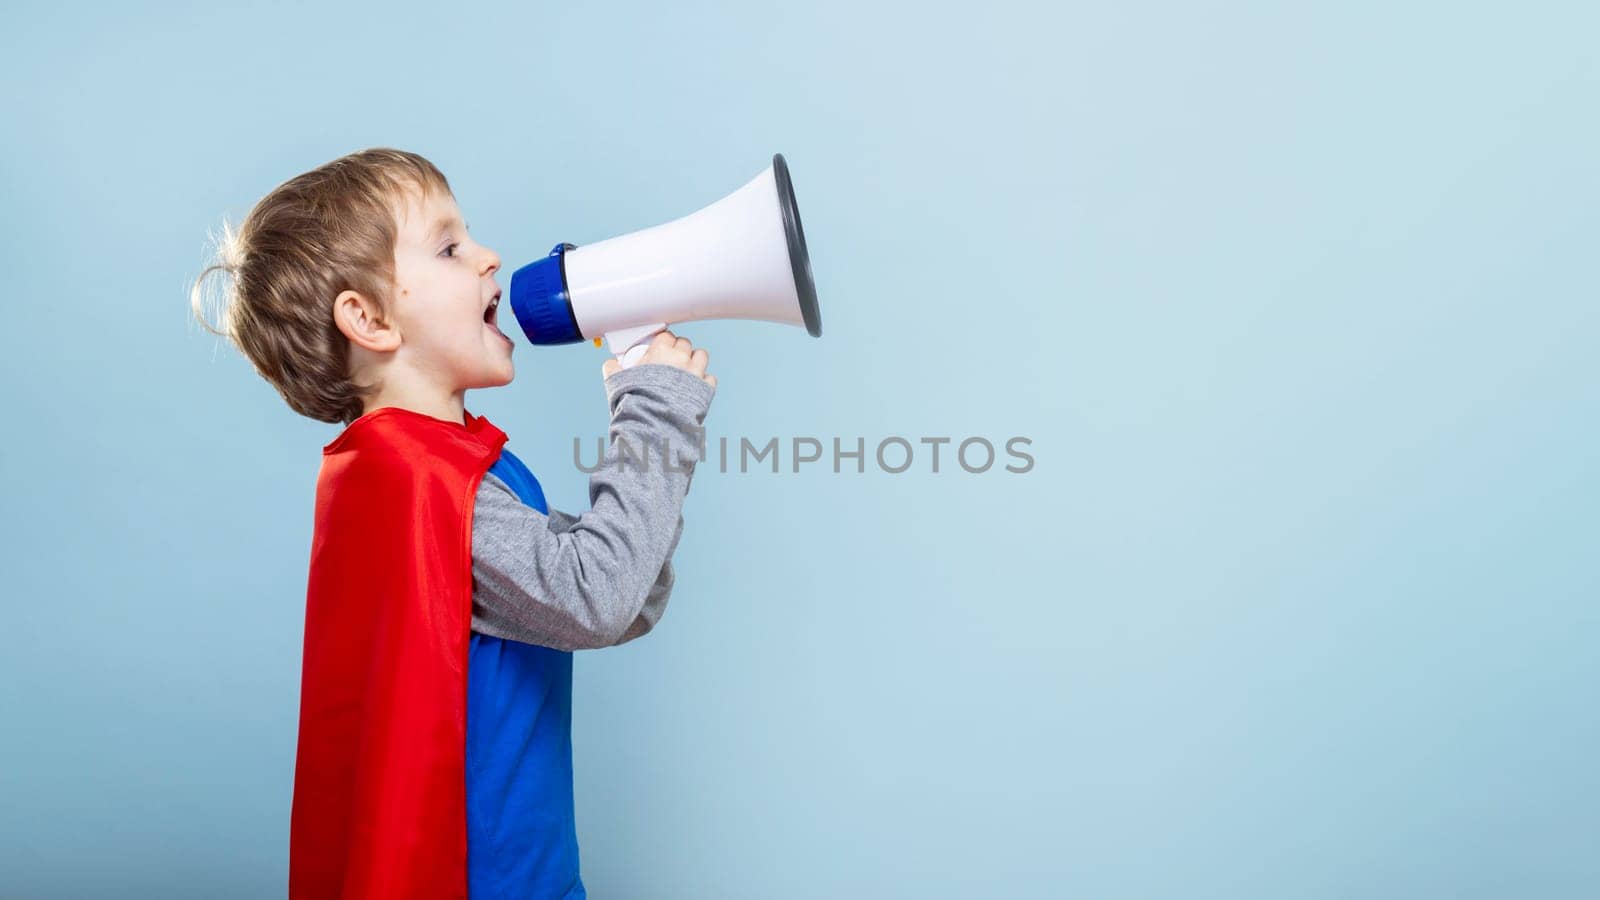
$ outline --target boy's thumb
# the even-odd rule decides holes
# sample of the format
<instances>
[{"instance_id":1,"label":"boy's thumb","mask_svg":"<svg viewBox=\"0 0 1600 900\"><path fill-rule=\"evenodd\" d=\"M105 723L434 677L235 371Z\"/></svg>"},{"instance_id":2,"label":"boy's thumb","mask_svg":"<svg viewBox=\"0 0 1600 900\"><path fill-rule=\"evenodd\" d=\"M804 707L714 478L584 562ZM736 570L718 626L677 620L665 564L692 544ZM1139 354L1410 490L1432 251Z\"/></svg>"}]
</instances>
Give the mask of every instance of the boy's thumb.
<instances>
[{"instance_id":1,"label":"boy's thumb","mask_svg":"<svg viewBox=\"0 0 1600 900\"><path fill-rule=\"evenodd\" d=\"M602 370L603 378L608 378L613 374L621 370L620 362L616 358L612 358L605 361L602 366Z\"/></svg>"}]
</instances>

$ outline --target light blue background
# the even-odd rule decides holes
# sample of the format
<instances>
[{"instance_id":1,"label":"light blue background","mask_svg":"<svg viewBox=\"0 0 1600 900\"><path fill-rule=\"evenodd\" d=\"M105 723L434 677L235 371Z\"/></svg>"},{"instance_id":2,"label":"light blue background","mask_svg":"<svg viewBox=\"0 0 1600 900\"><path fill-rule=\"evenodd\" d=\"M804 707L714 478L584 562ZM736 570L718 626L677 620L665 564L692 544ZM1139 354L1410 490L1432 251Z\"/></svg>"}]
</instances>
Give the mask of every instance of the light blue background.
<instances>
[{"instance_id":1,"label":"light blue background","mask_svg":"<svg viewBox=\"0 0 1600 900\"><path fill-rule=\"evenodd\" d=\"M475 234L516 266L561 240L585 243L689 213L741 185L781 150L791 162L822 301L824 338L757 322L689 324L721 381L709 435L1032 438L1032 473L884 472L696 475L670 612L646 640L577 658L574 737L583 873L595 897L1575 898L1600 896L1600 512L1597 238L1600 234L1600 21L1589 4L1019 4L754 3L182 6L32 5L6 15L3 146L4 621L0 628L0 895L20 897L273 897L284 892L306 566L318 453L338 428L296 417L238 353L192 324L186 292L214 230L284 179L361 146L394 145L427 154L450 178ZM469 407L503 426L558 508L587 508L570 440L604 433L601 350L521 346L511 387L469 394Z\"/></svg>"}]
</instances>

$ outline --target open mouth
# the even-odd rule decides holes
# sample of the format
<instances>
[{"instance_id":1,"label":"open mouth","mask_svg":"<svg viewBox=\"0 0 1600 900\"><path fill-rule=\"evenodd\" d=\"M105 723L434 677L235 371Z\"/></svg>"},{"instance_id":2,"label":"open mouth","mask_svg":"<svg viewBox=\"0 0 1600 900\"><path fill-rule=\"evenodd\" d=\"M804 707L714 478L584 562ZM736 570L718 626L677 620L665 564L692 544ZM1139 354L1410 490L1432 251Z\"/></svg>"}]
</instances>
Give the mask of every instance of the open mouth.
<instances>
[{"instance_id":1,"label":"open mouth","mask_svg":"<svg viewBox=\"0 0 1600 900\"><path fill-rule=\"evenodd\" d=\"M498 291L492 298L484 313L483 318L486 324L509 345L515 346L513 340L499 328L497 323L498 309L501 299L501 295Z\"/></svg>"}]
</instances>

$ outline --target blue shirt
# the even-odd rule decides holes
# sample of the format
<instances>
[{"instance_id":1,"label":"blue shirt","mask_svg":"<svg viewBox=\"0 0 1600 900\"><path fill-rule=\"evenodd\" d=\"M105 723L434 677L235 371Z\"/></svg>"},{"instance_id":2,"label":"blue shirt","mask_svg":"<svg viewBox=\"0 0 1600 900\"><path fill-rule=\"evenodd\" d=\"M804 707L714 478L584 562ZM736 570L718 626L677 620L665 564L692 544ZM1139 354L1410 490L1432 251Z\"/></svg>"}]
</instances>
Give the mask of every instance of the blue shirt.
<instances>
[{"instance_id":1,"label":"blue shirt","mask_svg":"<svg viewBox=\"0 0 1600 900\"><path fill-rule=\"evenodd\" d=\"M572 653L475 633L470 642L465 756L469 895L474 900L509 898L587 900L580 874L575 824L571 738ZM528 506L548 515L548 507L537 478L507 449L488 470L507 484Z\"/></svg>"}]
</instances>

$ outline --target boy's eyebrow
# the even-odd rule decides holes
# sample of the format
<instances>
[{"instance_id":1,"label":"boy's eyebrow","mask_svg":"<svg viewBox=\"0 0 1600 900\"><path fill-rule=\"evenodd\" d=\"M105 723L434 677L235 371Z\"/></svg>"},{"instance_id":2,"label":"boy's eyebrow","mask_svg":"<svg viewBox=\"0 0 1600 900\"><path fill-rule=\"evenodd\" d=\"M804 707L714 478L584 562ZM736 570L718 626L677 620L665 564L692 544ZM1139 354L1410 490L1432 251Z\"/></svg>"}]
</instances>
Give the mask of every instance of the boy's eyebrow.
<instances>
[{"instance_id":1,"label":"boy's eyebrow","mask_svg":"<svg viewBox=\"0 0 1600 900\"><path fill-rule=\"evenodd\" d=\"M431 240L444 234L449 230L452 225L461 224L463 230L470 230L470 226L458 218L453 216L440 218L435 224L429 234L429 239Z\"/></svg>"}]
</instances>

